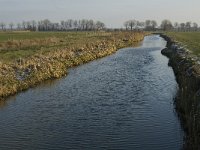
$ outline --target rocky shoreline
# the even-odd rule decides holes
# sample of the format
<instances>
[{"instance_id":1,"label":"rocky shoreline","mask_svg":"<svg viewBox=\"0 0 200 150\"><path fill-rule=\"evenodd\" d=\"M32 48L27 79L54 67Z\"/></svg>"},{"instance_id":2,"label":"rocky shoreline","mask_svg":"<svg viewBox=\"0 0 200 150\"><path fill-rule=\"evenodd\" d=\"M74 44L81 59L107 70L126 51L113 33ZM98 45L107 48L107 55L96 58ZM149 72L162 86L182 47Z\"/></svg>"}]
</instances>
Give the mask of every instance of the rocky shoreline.
<instances>
[{"instance_id":1,"label":"rocky shoreline","mask_svg":"<svg viewBox=\"0 0 200 150\"><path fill-rule=\"evenodd\" d=\"M163 49L161 53L169 58L169 65L173 68L176 78L177 81L179 85L179 90L177 95L175 99L175 105L178 115L180 118L181 122L186 134L185 141L184 149L196 149L194 150L200 149L200 63L199 59L190 53L191 52L180 45L182 44L177 43L167 36L163 34L159 35L164 38L167 42L167 48Z\"/></svg>"}]
</instances>

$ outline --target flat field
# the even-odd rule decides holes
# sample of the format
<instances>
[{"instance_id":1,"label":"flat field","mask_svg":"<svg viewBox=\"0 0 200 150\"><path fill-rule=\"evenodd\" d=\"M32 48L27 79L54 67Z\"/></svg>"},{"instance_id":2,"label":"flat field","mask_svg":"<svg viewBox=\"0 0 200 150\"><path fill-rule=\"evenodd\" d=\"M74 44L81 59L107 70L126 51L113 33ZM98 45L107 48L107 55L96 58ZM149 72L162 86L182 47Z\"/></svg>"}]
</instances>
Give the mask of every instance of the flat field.
<instances>
[{"instance_id":1,"label":"flat field","mask_svg":"<svg viewBox=\"0 0 200 150\"><path fill-rule=\"evenodd\" d=\"M194 54L198 56L200 56L200 32L166 32L166 34L174 40L180 42L182 46L184 46Z\"/></svg>"},{"instance_id":2,"label":"flat field","mask_svg":"<svg viewBox=\"0 0 200 150\"><path fill-rule=\"evenodd\" d=\"M109 39L111 38L111 34L113 35L114 33L104 32L0 32L0 61L6 62L8 61L12 61L21 58L26 58L33 55L37 53L42 54L55 50L63 48L65 49L68 48L68 49L75 48L79 48L86 44L96 43L96 42ZM115 36L120 35L115 33L115 34Z\"/></svg>"}]
</instances>

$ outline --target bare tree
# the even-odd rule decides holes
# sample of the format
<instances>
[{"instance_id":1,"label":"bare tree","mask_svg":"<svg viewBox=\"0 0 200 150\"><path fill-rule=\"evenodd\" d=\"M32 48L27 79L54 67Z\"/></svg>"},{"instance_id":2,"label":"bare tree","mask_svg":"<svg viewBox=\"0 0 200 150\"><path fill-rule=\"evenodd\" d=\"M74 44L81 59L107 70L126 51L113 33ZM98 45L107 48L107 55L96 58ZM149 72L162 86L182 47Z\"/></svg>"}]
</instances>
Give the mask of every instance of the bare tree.
<instances>
[{"instance_id":1,"label":"bare tree","mask_svg":"<svg viewBox=\"0 0 200 150\"><path fill-rule=\"evenodd\" d=\"M12 23L9 23L10 30L12 31L13 29L14 23L10 22Z\"/></svg>"},{"instance_id":2,"label":"bare tree","mask_svg":"<svg viewBox=\"0 0 200 150\"><path fill-rule=\"evenodd\" d=\"M174 28L177 32L179 29L179 24L180 23L176 22L174 24Z\"/></svg>"},{"instance_id":3,"label":"bare tree","mask_svg":"<svg viewBox=\"0 0 200 150\"><path fill-rule=\"evenodd\" d=\"M47 30L48 32L49 26L51 23L48 19L47 19L46 19L42 21L46 32Z\"/></svg>"},{"instance_id":4,"label":"bare tree","mask_svg":"<svg viewBox=\"0 0 200 150\"><path fill-rule=\"evenodd\" d=\"M185 23L180 23L180 27L182 31L185 31Z\"/></svg>"},{"instance_id":5,"label":"bare tree","mask_svg":"<svg viewBox=\"0 0 200 150\"><path fill-rule=\"evenodd\" d=\"M88 22L89 30L93 30L95 28L95 24L93 20L89 20Z\"/></svg>"},{"instance_id":6,"label":"bare tree","mask_svg":"<svg viewBox=\"0 0 200 150\"><path fill-rule=\"evenodd\" d=\"M73 23L73 25L76 31L78 28L78 21L76 19Z\"/></svg>"},{"instance_id":7,"label":"bare tree","mask_svg":"<svg viewBox=\"0 0 200 150\"><path fill-rule=\"evenodd\" d=\"M198 24L194 22L193 25L193 31L197 31L198 29Z\"/></svg>"},{"instance_id":8,"label":"bare tree","mask_svg":"<svg viewBox=\"0 0 200 150\"><path fill-rule=\"evenodd\" d=\"M31 21L27 21L26 24L28 30L32 30Z\"/></svg>"},{"instance_id":9,"label":"bare tree","mask_svg":"<svg viewBox=\"0 0 200 150\"><path fill-rule=\"evenodd\" d=\"M105 28L105 24L102 22L98 21L97 20L96 25L97 30L101 30Z\"/></svg>"},{"instance_id":10,"label":"bare tree","mask_svg":"<svg viewBox=\"0 0 200 150\"><path fill-rule=\"evenodd\" d=\"M35 31L36 31L37 26L37 22L34 20L31 21L32 26L32 30Z\"/></svg>"},{"instance_id":11,"label":"bare tree","mask_svg":"<svg viewBox=\"0 0 200 150\"><path fill-rule=\"evenodd\" d=\"M26 22L24 21L23 20L22 25L24 30L26 30Z\"/></svg>"},{"instance_id":12,"label":"bare tree","mask_svg":"<svg viewBox=\"0 0 200 150\"><path fill-rule=\"evenodd\" d=\"M60 22L61 26L61 30L65 30L65 21L63 20Z\"/></svg>"},{"instance_id":13,"label":"bare tree","mask_svg":"<svg viewBox=\"0 0 200 150\"><path fill-rule=\"evenodd\" d=\"M173 26L172 25L171 21L166 19L162 21L161 26L161 27L164 31L171 30Z\"/></svg>"},{"instance_id":14,"label":"bare tree","mask_svg":"<svg viewBox=\"0 0 200 150\"><path fill-rule=\"evenodd\" d=\"M126 29L127 31L129 27L129 21L125 21L127 22L124 22L124 25Z\"/></svg>"},{"instance_id":15,"label":"bare tree","mask_svg":"<svg viewBox=\"0 0 200 150\"><path fill-rule=\"evenodd\" d=\"M86 19L82 19L81 22L81 29L84 30L85 30L86 26Z\"/></svg>"},{"instance_id":16,"label":"bare tree","mask_svg":"<svg viewBox=\"0 0 200 150\"><path fill-rule=\"evenodd\" d=\"M17 30L21 30L22 25L20 24L22 23L17 23Z\"/></svg>"},{"instance_id":17,"label":"bare tree","mask_svg":"<svg viewBox=\"0 0 200 150\"><path fill-rule=\"evenodd\" d=\"M157 25L157 22L154 20L146 20L145 22L145 26L146 30L153 30L154 31Z\"/></svg>"},{"instance_id":18,"label":"bare tree","mask_svg":"<svg viewBox=\"0 0 200 150\"><path fill-rule=\"evenodd\" d=\"M70 30L73 26L73 20L71 19L68 20L68 26Z\"/></svg>"},{"instance_id":19,"label":"bare tree","mask_svg":"<svg viewBox=\"0 0 200 150\"><path fill-rule=\"evenodd\" d=\"M144 29L145 25L145 22L139 22L138 20L137 25L138 27Z\"/></svg>"},{"instance_id":20,"label":"bare tree","mask_svg":"<svg viewBox=\"0 0 200 150\"><path fill-rule=\"evenodd\" d=\"M6 25L5 23L1 22L0 25L3 31L5 29Z\"/></svg>"},{"instance_id":21,"label":"bare tree","mask_svg":"<svg viewBox=\"0 0 200 150\"><path fill-rule=\"evenodd\" d=\"M154 20L151 21L152 30L156 30L155 29L157 26L157 22Z\"/></svg>"},{"instance_id":22,"label":"bare tree","mask_svg":"<svg viewBox=\"0 0 200 150\"><path fill-rule=\"evenodd\" d=\"M188 32L189 30L190 32L191 26L191 22L186 22L185 26Z\"/></svg>"},{"instance_id":23,"label":"bare tree","mask_svg":"<svg viewBox=\"0 0 200 150\"><path fill-rule=\"evenodd\" d=\"M128 24L131 30L132 31L135 26L136 26L137 22L136 20L130 20L129 19Z\"/></svg>"},{"instance_id":24,"label":"bare tree","mask_svg":"<svg viewBox=\"0 0 200 150\"><path fill-rule=\"evenodd\" d=\"M146 20L145 23L145 28L148 30L150 30L151 26L151 20Z\"/></svg>"}]
</instances>

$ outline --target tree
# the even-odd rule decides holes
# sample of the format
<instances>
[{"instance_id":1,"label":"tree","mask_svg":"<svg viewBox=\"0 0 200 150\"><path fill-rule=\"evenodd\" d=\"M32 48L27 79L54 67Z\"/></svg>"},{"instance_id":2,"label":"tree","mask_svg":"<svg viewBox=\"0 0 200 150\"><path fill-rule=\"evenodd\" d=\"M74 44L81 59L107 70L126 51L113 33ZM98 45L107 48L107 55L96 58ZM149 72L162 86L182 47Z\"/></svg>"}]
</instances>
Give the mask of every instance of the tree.
<instances>
[{"instance_id":1,"label":"tree","mask_svg":"<svg viewBox=\"0 0 200 150\"><path fill-rule=\"evenodd\" d=\"M126 29L127 31L129 26L129 21L125 21L127 22L124 22L124 25Z\"/></svg>"},{"instance_id":2,"label":"tree","mask_svg":"<svg viewBox=\"0 0 200 150\"><path fill-rule=\"evenodd\" d=\"M84 20L83 18L81 21L81 29L84 30L85 30L86 22L85 18Z\"/></svg>"},{"instance_id":3,"label":"tree","mask_svg":"<svg viewBox=\"0 0 200 150\"><path fill-rule=\"evenodd\" d=\"M21 23L17 23L17 29L20 30L21 30Z\"/></svg>"},{"instance_id":4,"label":"tree","mask_svg":"<svg viewBox=\"0 0 200 150\"><path fill-rule=\"evenodd\" d=\"M140 29L145 27L145 22L142 22L138 21L137 23L137 27L140 28Z\"/></svg>"},{"instance_id":5,"label":"tree","mask_svg":"<svg viewBox=\"0 0 200 150\"><path fill-rule=\"evenodd\" d=\"M182 31L185 31L185 23L180 23L180 27Z\"/></svg>"},{"instance_id":6,"label":"tree","mask_svg":"<svg viewBox=\"0 0 200 150\"><path fill-rule=\"evenodd\" d=\"M139 22L135 20L131 20L124 22L124 25L127 31L130 27L131 31L132 31L134 27L135 28L138 24L139 26Z\"/></svg>"},{"instance_id":7,"label":"tree","mask_svg":"<svg viewBox=\"0 0 200 150\"><path fill-rule=\"evenodd\" d=\"M132 31L136 24L136 20L130 20L129 23L129 27L131 28L131 32Z\"/></svg>"},{"instance_id":8,"label":"tree","mask_svg":"<svg viewBox=\"0 0 200 150\"><path fill-rule=\"evenodd\" d=\"M185 26L188 32L189 30L190 32L191 26L191 22L186 22Z\"/></svg>"},{"instance_id":9,"label":"tree","mask_svg":"<svg viewBox=\"0 0 200 150\"><path fill-rule=\"evenodd\" d=\"M145 26L146 30L151 31L149 30L153 30L154 31L157 25L157 22L154 20L146 20L145 22Z\"/></svg>"},{"instance_id":10,"label":"tree","mask_svg":"<svg viewBox=\"0 0 200 150\"><path fill-rule=\"evenodd\" d=\"M14 23L10 22L12 23L9 23L10 30L12 31L13 29Z\"/></svg>"},{"instance_id":11,"label":"tree","mask_svg":"<svg viewBox=\"0 0 200 150\"><path fill-rule=\"evenodd\" d=\"M34 20L31 21L32 27L32 31L36 31L37 26L37 22Z\"/></svg>"},{"instance_id":12,"label":"tree","mask_svg":"<svg viewBox=\"0 0 200 150\"><path fill-rule=\"evenodd\" d=\"M95 24L93 20L89 20L88 23L89 28L88 26L89 30L93 30L95 28Z\"/></svg>"},{"instance_id":13,"label":"tree","mask_svg":"<svg viewBox=\"0 0 200 150\"><path fill-rule=\"evenodd\" d=\"M78 21L76 19L73 23L74 28L77 30L78 28Z\"/></svg>"},{"instance_id":14,"label":"tree","mask_svg":"<svg viewBox=\"0 0 200 150\"><path fill-rule=\"evenodd\" d=\"M145 26L146 30L150 30L151 24L151 20L146 20L145 22Z\"/></svg>"},{"instance_id":15,"label":"tree","mask_svg":"<svg viewBox=\"0 0 200 150\"><path fill-rule=\"evenodd\" d=\"M70 30L73 26L73 20L71 19L68 20L68 26Z\"/></svg>"},{"instance_id":16,"label":"tree","mask_svg":"<svg viewBox=\"0 0 200 150\"><path fill-rule=\"evenodd\" d=\"M28 30L32 30L31 22L29 21L27 21L26 24Z\"/></svg>"},{"instance_id":17,"label":"tree","mask_svg":"<svg viewBox=\"0 0 200 150\"><path fill-rule=\"evenodd\" d=\"M2 22L1 21L0 25L2 29L3 31L6 26L6 24Z\"/></svg>"},{"instance_id":18,"label":"tree","mask_svg":"<svg viewBox=\"0 0 200 150\"><path fill-rule=\"evenodd\" d=\"M48 31L49 29L49 27L51 23L48 19L43 20L42 22L44 26L45 31Z\"/></svg>"},{"instance_id":19,"label":"tree","mask_svg":"<svg viewBox=\"0 0 200 150\"><path fill-rule=\"evenodd\" d=\"M194 22L193 25L193 30L196 31L197 31L198 27L198 24Z\"/></svg>"},{"instance_id":20,"label":"tree","mask_svg":"<svg viewBox=\"0 0 200 150\"><path fill-rule=\"evenodd\" d=\"M154 20L151 21L152 30L156 30L155 29L157 26L157 22Z\"/></svg>"},{"instance_id":21,"label":"tree","mask_svg":"<svg viewBox=\"0 0 200 150\"><path fill-rule=\"evenodd\" d=\"M23 20L22 25L24 30L26 30L26 22L24 21Z\"/></svg>"},{"instance_id":22,"label":"tree","mask_svg":"<svg viewBox=\"0 0 200 150\"><path fill-rule=\"evenodd\" d=\"M61 26L61 30L65 30L65 21L63 20L60 22Z\"/></svg>"},{"instance_id":23,"label":"tree","mask_svg":"<svg viewBox=\"0 0 200 150\"><path fill-rule=\"evenodd\" d=\"M178 30L179 28L179 23L177 22L175 22L174 25L175 30Z\"/></svg>"},{"instance_id":24,"label":"tree","mask_svg":"<svg viewBox=\"0 0 200 150\"><path fill-rule=\"evenodd\" d=\"M105 24L103 22L97 21L96 24L96 28L97 30L101 30L105 28Z\"/></svg>"},{"instance_id":25,"label":"tree","mask_svg":"<svg viewBox=\"0 0 200 150\"><path fill-rule=\"evenodd\" d=\"M166 19L162 21L161 26L161 27L164 31L171 30L173 26L172 25L171 21Z\"/></svg>"}]
</instances>

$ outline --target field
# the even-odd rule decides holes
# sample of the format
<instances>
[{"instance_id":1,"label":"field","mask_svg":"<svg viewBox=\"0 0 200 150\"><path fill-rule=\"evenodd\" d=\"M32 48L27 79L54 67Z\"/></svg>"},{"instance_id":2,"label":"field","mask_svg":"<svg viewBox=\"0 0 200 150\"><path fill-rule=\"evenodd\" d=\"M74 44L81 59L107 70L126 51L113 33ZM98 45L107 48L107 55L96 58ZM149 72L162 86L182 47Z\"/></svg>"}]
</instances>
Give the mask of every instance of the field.
<instances>
[{"instance_id":1,"label":"field","mask_svg":"<svg viewBox=\"0 0 200 150\"><path fill-rule=\"evenodd\" d=\"M97 32L9 32L0 32L0 99L3 99L18 92L29 88L45 80L54 78L58 78L62 76L67 74L67 69L73 66L79 65L95 59L109 55L113 53L118 49L127 46L133 45L142 40L147 33L141 32L102 32Z\"/></svg>"},{"instance_id":2,"label":"field","mask_svg":"<svg viewBox=\"0 0 200 150\"><path fill-rule=\"evenodd\" d=\"M26 58L34 55L38 53L39 54L43 54L57 49L64 48L75 48L83 46L83 45L92 43L103 40L103 39L110 38L111 34L112 33L98 32L9 32L11 33L5 32L0 32L0 61L8 62L11 61L21 58Z\"/></svg>"},{"instance_id":3,"label":"field","mask_svg":"<svg viewBox=\"0 0 200 150\"><path fill-rule=\"evenodd\" d=\"M200 32L166 32L166 34L174 40L180 42L182 46L186 47L189 50L195 55L200 56Z\"/></svg>"}]
</instances>

